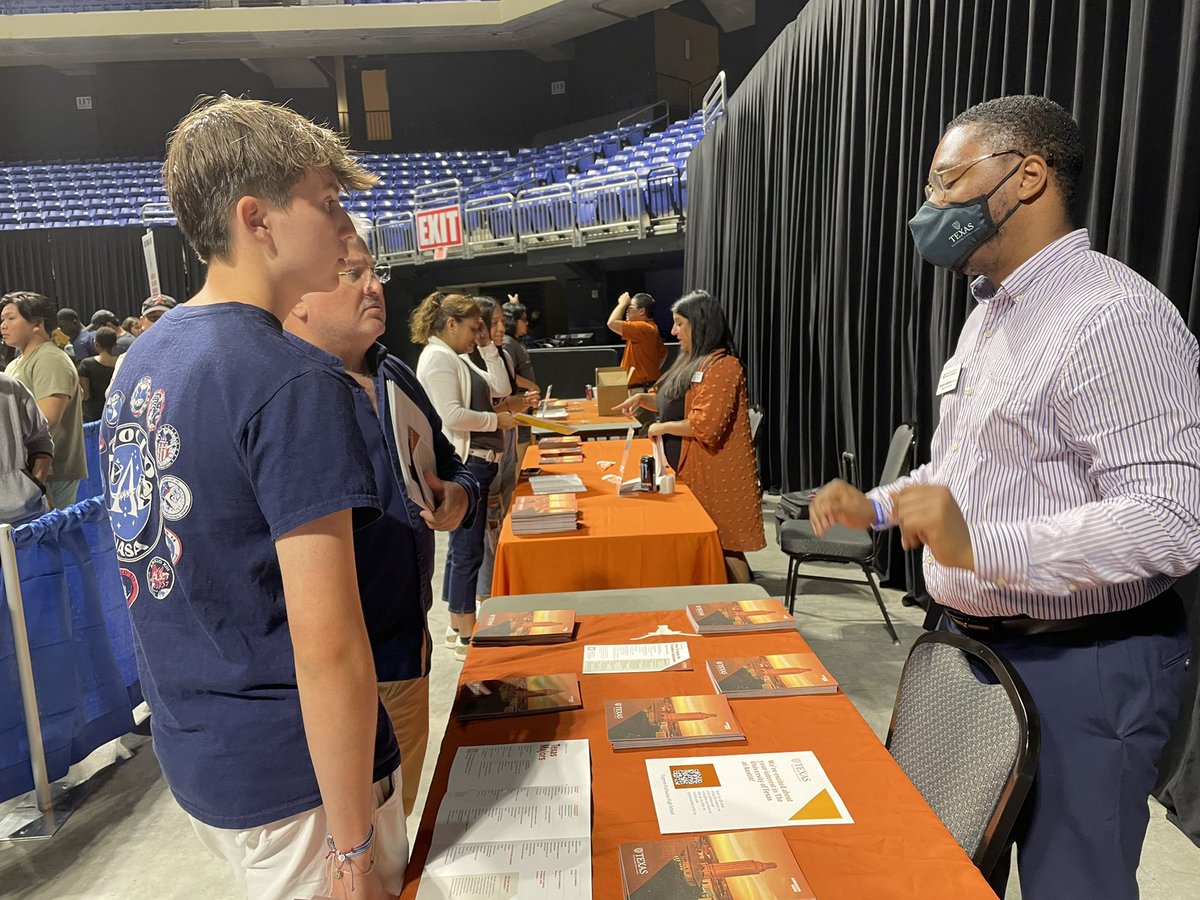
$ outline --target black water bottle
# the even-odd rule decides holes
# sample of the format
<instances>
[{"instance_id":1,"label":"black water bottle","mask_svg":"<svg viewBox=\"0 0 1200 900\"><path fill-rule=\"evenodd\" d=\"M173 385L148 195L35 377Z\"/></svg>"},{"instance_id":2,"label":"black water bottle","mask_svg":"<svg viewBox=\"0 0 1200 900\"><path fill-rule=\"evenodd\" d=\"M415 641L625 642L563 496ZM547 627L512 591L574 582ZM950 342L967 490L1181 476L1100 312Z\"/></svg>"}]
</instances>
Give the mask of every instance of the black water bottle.
<instances>
[{"instance_id":1,"label":"black water bottle","mask_svg":"<svg viewBox=\"0 0 1200 900\"><path fill-rule=\"evenodd\" d=\"M640 466L640 478L643 491L654 491L656 482L656 468L654 456L649 455L641 457Z\"/></svg>"}]
</instances>

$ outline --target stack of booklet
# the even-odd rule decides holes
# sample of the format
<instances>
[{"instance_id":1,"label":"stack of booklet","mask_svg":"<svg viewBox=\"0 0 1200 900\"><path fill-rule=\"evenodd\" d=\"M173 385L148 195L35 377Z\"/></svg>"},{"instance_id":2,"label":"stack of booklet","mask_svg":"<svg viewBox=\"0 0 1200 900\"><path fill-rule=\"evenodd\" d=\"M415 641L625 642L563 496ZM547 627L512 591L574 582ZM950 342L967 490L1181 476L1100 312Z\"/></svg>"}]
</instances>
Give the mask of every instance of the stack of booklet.
<instances>
[{"instance_id":1,"label":"stack of booklet","mask_svg":"<svg viewBox=\"0 0 1200 900\"><path fill-rule=\"evenodd\" d=\"M525 612L484 613L480 617L472 638L472 644L479 645L549 644L569 642L573 636L576 614L571 610L534 610Z\"/></svg>"},{"instance_id":2,"label":"stack of booklet","mask_svg":"<svg viewBox=\"0 0 1200 900\"><path fill-rule=\"evenodd\" d=\"M582 493L587 491L587 487L578 475L572 474L568 475L546 475L534 476L529 479L530 486L534 494L543 495L562 493Z\"/></svg>"},{"instance_id":3,"label":"stack of booklet","mask_svg":"<svg viewBox=\"0 0 1200 900\"><path fill-rule=\"evenodd\" d=\"M562 420L568 417L569 412L566 400L545 400L540 403L537 412L538 417L547 420Z\"/></svg>"},{"instance_id":4,"label":"stack of booklet","mask_svg":"<svg viewBox=\"0 0 1200 900\"><path fill-rule=\"evenodd\" d=\"M706 664L710 678L719 692L733 698L788 696L837 692L838 684L813 653L794 653L708 660Z\"/></svg>"},{"instance_id":5,"label":"stack of booklet","mask_svg":"<svg viewBox=\"0 0 1200 900\"><path fill-rule=\"evenodd\" d=\"M510 514L512 531L516 535L527 535L576 531L579 512L575 495L570 492L516 497Z\"/></svg>"},{"instance_id":6,"label":"stack of booklet","mask_svg":"<svg viewBox=\"0 0 1200 900\"><path fill-rule=\"evenodd\" d=\"M460 688L455 710L456 718L461 721L526 715L582 709L578 679L574 674L555 674L550 675L510 676L504 678L465 682Z\"/></svg>"},{"instance_id":7,"label":"stack of booklet","mask_svg":"<svg viewBox=\"0 0 1200 900\"><path fill-rule=\"evenodd\" d=\"M544 439L537 444L540 465L548 465L570 463L580 463L584 461L580 439L576 436L565 436L557 438Z\"/></svg>"},{"instance_id":8,"label":"stack of booklet","mask_svg":"<svg viewBox=\"0 0 1200 900\"><path fill-rule=\"evenodd\" d=\"M619 856L625 900L694 900L698 898L765 898L801 900L816 900L781 830L772 829L726 833L706 833L687 837L633 842L619 845Z\"/></svg>"},{"instance_id":9,"label":"stack of booklet","mask_svg":"<svg viewBox=\"0 0 1200 900\"><path fill-rule=\"evenodd\" d=\"M713 603L691 604L687 607L686 614L689 621L699 634L732 634L795 630L795 619L787 611L780 600L775 598L760 599Z\"/></svg>"},{"instance_id":10,"label":"stack of booklet","mask_svg":"<svg viewBox=\"0 0 1200 900\"><path fill-rule=\"evenodd\" d=\"M614 750L658 748L741 740L745 737L725 697L714 695L698 695L615 700L606 702L606 726L608 736Z\"/></svg>"}]
</instances>

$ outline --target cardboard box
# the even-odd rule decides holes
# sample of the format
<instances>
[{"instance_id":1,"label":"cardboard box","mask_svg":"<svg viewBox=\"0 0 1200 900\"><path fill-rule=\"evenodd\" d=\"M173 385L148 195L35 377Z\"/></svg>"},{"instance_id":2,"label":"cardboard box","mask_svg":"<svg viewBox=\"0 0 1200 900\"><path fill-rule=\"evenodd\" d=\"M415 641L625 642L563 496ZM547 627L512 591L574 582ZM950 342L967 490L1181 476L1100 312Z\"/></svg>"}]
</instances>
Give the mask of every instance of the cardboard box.
<instances>
[{"instance_id":1,"label":"cardboard box","mask_svg":"<svg viewBox=\"0 0 1200 900\"><path fill-rule=\"evenodd\" d=\"M604 367L595 369L595 394L599 415L606 416L621 415L614 407L628 398L629 394L628 382L629 376L627 371L620 367Z\"/></svg>"}]
</instances>

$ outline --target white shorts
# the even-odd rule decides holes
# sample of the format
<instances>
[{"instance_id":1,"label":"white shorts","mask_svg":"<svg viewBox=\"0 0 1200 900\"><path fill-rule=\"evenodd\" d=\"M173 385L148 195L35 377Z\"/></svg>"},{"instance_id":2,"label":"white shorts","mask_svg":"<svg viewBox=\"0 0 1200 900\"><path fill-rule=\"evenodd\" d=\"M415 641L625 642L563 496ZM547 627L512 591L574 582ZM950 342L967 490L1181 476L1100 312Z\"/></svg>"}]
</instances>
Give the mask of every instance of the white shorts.
<instances>
[{"instance_id":1,"label":"white shorts","mask_svg":"<svg viewBox=\"0 0 1200 900\"><path fill-rule=\"evenodd\" d=\"M330 893L327 838L328 828L323 805L299 814L247 830L220 829L191 818L192 826L204 846L231 863L241 889L250 900L307 900ZM409 852L402 794L401 771L397 770L374 784L377 808L374 816L375 836L375 868L385 888L394 896L400 895Z\"/></svg>"}]
</instances>

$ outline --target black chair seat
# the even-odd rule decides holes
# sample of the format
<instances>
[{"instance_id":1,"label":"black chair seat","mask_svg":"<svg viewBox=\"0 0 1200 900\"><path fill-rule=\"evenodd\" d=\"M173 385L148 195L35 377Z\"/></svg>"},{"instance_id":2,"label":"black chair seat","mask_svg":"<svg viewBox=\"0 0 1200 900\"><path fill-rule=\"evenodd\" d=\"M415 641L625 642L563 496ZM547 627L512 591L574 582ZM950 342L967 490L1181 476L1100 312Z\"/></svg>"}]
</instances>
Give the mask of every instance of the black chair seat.
<instances>
[{"instance_id":1,"label":"black chair seat","mask_svg":"<svg viewBox=\"0 0 1200 900\"><path fill-rule=\"evenodd\" d=\"M792 520L780 524L778 531L779 544L783 552L791 556L819 557L843 559L849 562L865 563L873 556L874 545L871 535L865 531L834 525L821 537L816 536L808 520Z\"/></svg>"}]
</instances>

